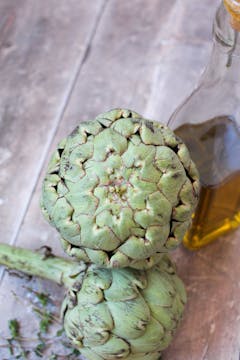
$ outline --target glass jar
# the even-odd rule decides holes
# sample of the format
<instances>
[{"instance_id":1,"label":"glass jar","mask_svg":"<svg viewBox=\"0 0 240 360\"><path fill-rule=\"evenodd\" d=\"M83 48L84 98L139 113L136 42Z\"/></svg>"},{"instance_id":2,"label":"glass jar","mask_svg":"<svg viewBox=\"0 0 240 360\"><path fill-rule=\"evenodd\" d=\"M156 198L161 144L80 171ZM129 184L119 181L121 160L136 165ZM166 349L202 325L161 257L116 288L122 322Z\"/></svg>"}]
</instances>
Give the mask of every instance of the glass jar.
<instances>
[{"instance_id":1,"label":"glass jar","mask_svg":"<svg viewBox=\"0 0 240 360\"><path fill-rule=\"evenodd\" d=\"M216 14L213 30L214 44L210 61L200 81L199 85L180 107L174 113L170 119L168 124L186 144L198 168L200 175L201 186L200 201L193 217L192 226L185 236L184 243L189 249L197 249L211 242L220 236L229 233L240 225L240 0L226 0L221 5Z\"/></svg>"}]
</instances>

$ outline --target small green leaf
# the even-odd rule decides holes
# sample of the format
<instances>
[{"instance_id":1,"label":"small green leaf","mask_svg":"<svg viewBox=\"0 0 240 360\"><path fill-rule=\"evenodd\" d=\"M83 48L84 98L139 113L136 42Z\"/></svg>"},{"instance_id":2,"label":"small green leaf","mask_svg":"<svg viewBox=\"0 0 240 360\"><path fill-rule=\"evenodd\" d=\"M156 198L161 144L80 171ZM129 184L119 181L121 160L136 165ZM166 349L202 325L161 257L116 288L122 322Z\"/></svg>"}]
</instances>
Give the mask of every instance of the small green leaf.
<instances>
[{"instance_id":1,"label":"small green leaf","mask_svg":"<svg viewBox=\"0 0 240 360\"><path fill-rule=\"evenodd\" d=\"M36 295L38 299L42 305L42 306L46 307L48 304L50 300L49 295L44 293L36 293Z\"/></svg>"},{"instance_id":2,"label":"small green leaf","mask_svg":"<svg viewBox=\"0 0 240 360\"><path fill-rule=\"evenodd\" d=\"M20 324L19 324L18 320L14 319L10 319L12 320L9 320L8 325L11 335L12 339L16 339L19 335Z\"/></svg>"},{"instance_id":3,"label":"small green leaf","mask_svg":"<svg viewBox=\"0 0 240 360\"><path fill-rule=\"evenodd\" d=\"M12 339L6 339L6 340L8 343L8 347L10 354L11 355L15 354L14 353L12 342Z\"/></svg>"},{"instance_id":4,"label":"small green leaf","mask_svg":"<svg viewBox=\"0 0 240 360\"><path fill-rule=\"evenodd\" d=\"M72 353L69 355L80 355L80 351L76 349L73 349Z\"/></svg>"},{"instance_id":5,"label":"small green leaf","mask_svg":"<svg viewBox=\"0 0 240 360\"><path fill-rule=\"evenodd\" d=\"M49 312L45 312L42 317L41 321L40 322L40 331L44 333L46 333L48 331L49 327L52 322L52 314Z\"/></svg>"},{"instance_id":6,"label":"small green leaf","mask_svg":"<svg viewBox=\"0 0 240 360\"><path fill-rule=\"evenodd\" d=\"M39 357L43 357L43 352L46 348L46 344L43 342L40 343L36 346L34 350L35 354Z\"/></svg>"},{"instance_id":7,"label":"small green leaf","mask_svg":"<svg viewBox=\"0 0 240 360\"><path fill-rule=\"evenodd\" d=\"M58 355L56 354L52 354L49 359L50 360L57 360L58 359Z\"/></svg>"},{"instance_id":8,"label":"small green leaf","mask_svg":"<svg viewBox=\"0 0 240 360\"><path fill-rule=\"evenodd\" d=\"M52 312L40 309L36 307L32 309L34 310L33 311L39 315L41 320L39 326L41 334L42 333L47 333L48 330L50 325L52 324L54 317L54 316L52 313Z\"/></svg>"},{"instance_id":9,"label":"small green leaf","mask_svg":"<svg viewBox=\"0 0 240 360\"><path fill-rule=\"evenodd\" d=\"M56 336L59 337L64 333L64 328L61 328L63 329L59 329L56 333Z\"/></svg>"}]
</instances>

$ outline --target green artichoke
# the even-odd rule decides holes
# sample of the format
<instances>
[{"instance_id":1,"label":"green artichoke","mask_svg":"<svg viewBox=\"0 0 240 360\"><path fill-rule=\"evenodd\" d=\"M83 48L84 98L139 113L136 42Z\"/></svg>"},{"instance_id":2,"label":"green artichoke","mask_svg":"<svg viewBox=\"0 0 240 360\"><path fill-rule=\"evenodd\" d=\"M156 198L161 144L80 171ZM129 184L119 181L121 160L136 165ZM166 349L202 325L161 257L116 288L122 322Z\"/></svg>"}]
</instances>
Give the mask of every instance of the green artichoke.
<instances>
[{"instance_id":1,"label":"green artichoke","mask_svg":"<svg viewBox=\"0 0 240 360\"><path fill-rule=\"evenodd\" d=\"M181 318L186 300L186 293L182 282L177 276L169 258L165 255L160 264L148 270L137 270L129 268L115 269L100 269L93 265L89 267L81 278L81 282L76 282L69 292L63 304L64 328L72 344L89 360L105 360L116 359L139 360L156 360L160 358L160 354L170 343Z\"/></svg>"},{"instance_id":2,"label":"green artichoke","mask_svg":"<svg viewBox=\"0 0 240 360\"><path fill-rule=\"evenodd\" d=\"M191 217L197 202L199 191L199 182L197 170L184 143L168 128L162 124L144 119L133 111L118 109L99 115L94 121L83 122L65 139L61 142L51 158L43 184L41 205L44 216L61 234L63 247L68 254L84 261L107 267L123 267L128 266L140 269L150 268L161 259L162 254L175 247L181 242L186 231L191 223Z\"/></svg>"},{"instance_id":3,"label":"green artichoke","mask_svg":"<svg viewBox=\"0 0 240 360\"><path fill-rule=\"evenodd\" d=\"M182 316L186 299L186 295L183 283L176 274L174 266L167 255L164 255L160 263L148 270L138 270L130 268L108 269L60 258L53 255L47 256L37 252L0 243L0 264L16 270L48 279L66 287L68 291L62 306L62 312L64 329L72 344L89 360L111 360L115 359L138 360L155 360L159 359L161 351L169 345Z\"/></svg>"}]
</instances>

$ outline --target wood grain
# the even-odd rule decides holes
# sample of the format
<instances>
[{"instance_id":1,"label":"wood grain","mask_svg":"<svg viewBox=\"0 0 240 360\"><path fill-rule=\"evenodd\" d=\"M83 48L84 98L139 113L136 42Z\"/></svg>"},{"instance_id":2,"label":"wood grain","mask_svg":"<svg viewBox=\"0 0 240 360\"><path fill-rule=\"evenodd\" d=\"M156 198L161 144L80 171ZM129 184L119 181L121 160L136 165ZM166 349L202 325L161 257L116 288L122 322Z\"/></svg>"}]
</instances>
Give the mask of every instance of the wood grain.
<instances>
[{"instance_id":1,"label":"wood grain","mask_svg":"<svg viewBox=\"0 0 240 360\"><path fill-rule=\"evenodd\" d=\"M240 348L240 309L239 305L240 301L240 263L238 259L238 251L240 236L240 229L235 232L196 252L191 252L182 248L177 251L175 255L179 271L179 274L186 284L188 295L188 302L183 321L175 340L168 350L164 354L163 359L168 360L172 359L181 360L191 359L198 360L239 360Z\"/></svg>"},{"instance_id":2,"label":"wood grain","mask_svg":"<svg viewBox=\"0 0 240 360\"><path fill-rule=\"evenodd\" d=\"M132 108L146 116L165 122L174 109L194 86L208 58L211 44L211 27L213 15L219 1L203 0L199 2L171 0L154 0L147 2L143 0L122 1L112 0L107 3L95 32L95 36L89 42L89 32L83 33L84 43L88 45L88 50L85 54L83 63L72 92L68 95L69 101L62 111L63 116L57 123L49 141L51 152L59 140L70 132L80 121L93 118L100 112L119 106ZM191 253L181 248L174 254L180 274L187 286L188 296L188 303L184 318L173 343L163 354L163 360L239 360L240 338L240 316L239 312L240 290L239 282L240 270L238 255L239 231L197 252ZM57 233L44 222L39 211L39 200L42 178L48 161L41 159L45 166L39 165L38 172L42 169L37 185L32 194L26 190L29 204L16 238L16 243L21 246L36 248L46 243L54 248L55 252L61 254ZM35 328L28 323L33 322L31 313L21 314L22 306L13 295L5 299L5 295L9 288L23 296L28 293L22 288L25 280L20 280L21 286L19 290L19 280L6 274L0 288L1 313L5 314L1 321L2 333L7 334L7 320L14 315L19 316L24 323L24 329L30 333ZM47 288L59 299L63 293L56 286L37 280L37 287ZM35 94L32 110L42 111L41 96ZM39 139L49 135L48 127L44 127ZM8 94L14 92L13 83L4 91ZM18 144L23 137L23 130L15 137ZM37 162L35 160L26 167L26 171L37 171L30 167ZM61 98L60 102L55 101L52 112L63 103ZM40 66L37 57L32 62L36 69ZM12 161L15 172L20 159ZM64 37L62 50L65 55L67 51ZM17 189L11 186L13 197L16 196ZM5 25L3 34L8 33L9 25ZM25 122L25 132L30 127L29 122ZM20 207L25 201L25 197L19 200ZM60 42L53 51L59 51ZM37 156L35 149L30 158ZM31 128L36 132L36 122ZM50 121L50 114L46 120L45 125ZM29 119L34 115L30 112ZM69 14L74 10L69 8ZM39 100L41 106L36 106ZM22 170L27 165L23 163ZM80 1L81 7L85 3Z\"/></svg>"},{"instance_id":3,"label":"wood grain","mask_svg":"<svg viewBox=\"0 0 240 360\"><path fill-rule=\"evenodd\" d=\"M1 1L0 8L0 153L1 174L0 179L0 235L1 241L14 243L28 206L45 157L73 87L75 79L83 63L90 40L103 5L105 0L99 0L87 4L83 1L71 0L67 2L63 0L44 0L40 1L22 0Z\"/></svg>"}]
</instances>

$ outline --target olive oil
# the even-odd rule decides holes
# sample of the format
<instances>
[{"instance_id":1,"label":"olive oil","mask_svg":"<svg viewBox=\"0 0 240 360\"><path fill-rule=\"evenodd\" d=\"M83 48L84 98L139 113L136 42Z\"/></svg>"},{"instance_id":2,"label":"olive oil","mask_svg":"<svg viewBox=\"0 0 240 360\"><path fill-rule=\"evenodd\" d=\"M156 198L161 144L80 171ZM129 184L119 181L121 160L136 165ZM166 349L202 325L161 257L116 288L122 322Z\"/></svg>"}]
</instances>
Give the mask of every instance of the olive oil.
<instances>
[{"instance_id":1,"label":"olive oil","mask_svg":"<svg viewBox=\"0 0 240 360\"><path fill-rule=\"evenodd\" d=\"M175 132L187 145L192 157L198 168L200 175L201 186L200 199L198 206L193 217L193 223L191 228L185 236L184 242L187 247L193 249L199 248L206 245L220 236L228 233L240 225L240 131L236 123L232 117L228 116L220 116L201 123L196 125L187 123L177 128Z\"/></svg>"}]
</instances>

